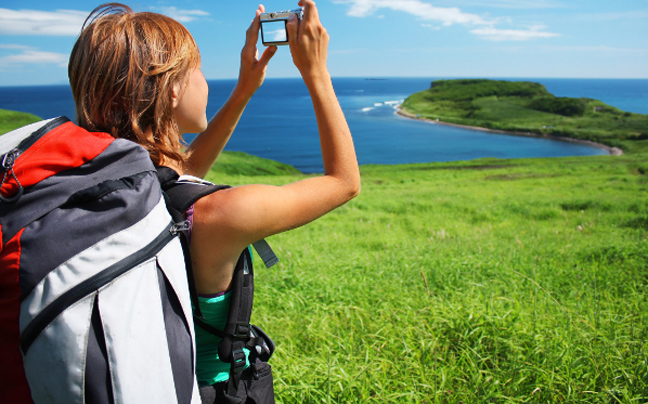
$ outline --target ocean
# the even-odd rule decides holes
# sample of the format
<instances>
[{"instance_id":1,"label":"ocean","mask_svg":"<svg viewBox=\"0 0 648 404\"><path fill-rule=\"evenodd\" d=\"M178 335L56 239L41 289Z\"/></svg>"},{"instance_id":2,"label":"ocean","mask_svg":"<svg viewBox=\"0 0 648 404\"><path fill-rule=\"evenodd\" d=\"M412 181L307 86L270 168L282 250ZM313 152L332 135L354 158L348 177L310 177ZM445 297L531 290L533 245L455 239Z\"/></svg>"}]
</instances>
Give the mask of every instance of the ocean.
<instances>
[{"instance_id":1,"label":"ocean","mask_svg":"<svg viewBox=\"0 0 648 404\"><path fill-rule=\"evenodd\" d=\"M395 114L395 107L410 94L427 89L435 78L388 78L382 79L336 78L333 82L353 135L360 164L398 164L466 160L486 157L509 158L579 156L606 154L603 149L580 144L544 139L495 134L451 127L408 119ZM306 173L323 172L316 122L307 90L300 79L267 79L250 102L226 150L240 151L290 164ZM648 79L514 79L538 82L546 86L547 90L557 96L595 98L625 111L648 114ZM0 87L0 108L28 112L43 118L50 118L62 115L74 118L74 104L68 85L57 86ZM235 80L213 80L208 82L210 90L208 116L213 116L234 88ZM193 137L189 134L185 139L190 142Z\"/></svg>"}]
</instances>

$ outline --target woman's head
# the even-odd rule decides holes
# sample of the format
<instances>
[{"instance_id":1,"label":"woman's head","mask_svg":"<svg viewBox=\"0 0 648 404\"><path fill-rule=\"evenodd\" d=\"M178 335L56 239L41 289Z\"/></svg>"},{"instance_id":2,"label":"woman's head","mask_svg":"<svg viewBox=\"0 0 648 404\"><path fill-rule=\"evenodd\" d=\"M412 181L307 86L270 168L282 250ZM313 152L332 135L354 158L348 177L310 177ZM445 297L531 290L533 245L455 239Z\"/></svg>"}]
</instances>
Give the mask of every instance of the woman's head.
<instances>
[{"instance_id":1,"label":"woman's head","mask_svg":"<svg viewBox=\"0 0 648 404\"><path fill-rule=\"evenodd\" d=\"M180 133L173 112L174 92L183 87L190 73L200 66L200 56L196 43L186 28L171 18L158 14L146 12L135 13L126 5L111 3L97 7L89 16L71 54L68 72L75 103L78 124L88 130L107 132L114 136L130 139L144 146L149 152L153 161L158 164L167 159L182 163Z\"/></svg>"}]
</instances>

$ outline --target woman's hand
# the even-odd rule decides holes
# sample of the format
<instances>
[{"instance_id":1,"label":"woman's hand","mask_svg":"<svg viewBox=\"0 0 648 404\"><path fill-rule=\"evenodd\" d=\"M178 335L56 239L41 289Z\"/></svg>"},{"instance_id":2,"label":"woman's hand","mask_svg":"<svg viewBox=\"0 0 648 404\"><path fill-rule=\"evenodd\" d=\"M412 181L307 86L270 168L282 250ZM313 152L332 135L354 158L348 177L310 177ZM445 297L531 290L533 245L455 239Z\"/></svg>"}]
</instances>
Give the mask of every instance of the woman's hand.
<instances>
[{"instance_id":1,"label":"woman's hand","mask_svg":"<svg viewBox=\"0 0 648 404\"><path fill-rule=\"evenodd\" d=\"M246 98L250 98L262 84L265 78L267 67L270 60L278 50L276 46L267 47L259 60L258 55L257 45L260 27L260 14L266 11L263 5L259 5L255 17L252 22L246 33L246 41L241 53L241 63L238 81L235 91L239 91L241 96Z\"/></svg>"},{"instance_id":2,"label":"woman's hand","mask_svg":"<svg viewBox=\"0 0 648 404\"><path fill-rule=\"evenodd\" d=\"M319 14L314 1L310 0L300 0L298 4L304 8L302 20L300 22L296 17L291 17L287 24L287 28L289 37L289 44L294 63L302 75L305 80L315 77L328 74L326 65L328 48L329 37L319 18Z\"/></svg>"}]
</instances>

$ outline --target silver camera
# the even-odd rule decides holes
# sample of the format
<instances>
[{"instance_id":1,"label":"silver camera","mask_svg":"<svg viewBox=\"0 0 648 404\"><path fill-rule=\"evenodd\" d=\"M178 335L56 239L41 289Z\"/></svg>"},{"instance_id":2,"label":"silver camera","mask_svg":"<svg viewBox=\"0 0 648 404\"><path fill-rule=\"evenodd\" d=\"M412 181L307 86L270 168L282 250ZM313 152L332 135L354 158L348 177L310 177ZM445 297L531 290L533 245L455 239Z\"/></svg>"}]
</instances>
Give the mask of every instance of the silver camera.
<instances>
[{"instance_id":1,"label":"silver camera","mask_svg":"<svg viewBox=\"0 0 648 404\"><path fill-rule=\"evenodd\" d=\"M291 15L294 14L300 21L303 15L303 9L299 8L299 9L284 11L264 13L260 15L262 44L266 46L275 45L284 45L288 44L288 34L286 24Z\"/></svg>"}]
</instances>

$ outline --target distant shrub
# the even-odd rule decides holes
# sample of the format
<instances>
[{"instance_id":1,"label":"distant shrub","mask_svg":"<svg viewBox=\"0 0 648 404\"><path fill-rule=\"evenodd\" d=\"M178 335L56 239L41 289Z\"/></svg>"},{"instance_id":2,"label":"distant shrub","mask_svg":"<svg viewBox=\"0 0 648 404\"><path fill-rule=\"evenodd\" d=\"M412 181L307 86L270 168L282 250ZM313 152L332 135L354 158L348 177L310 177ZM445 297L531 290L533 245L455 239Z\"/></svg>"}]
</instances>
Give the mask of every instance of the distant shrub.
<instances>
[{"instance_id":1,"label":"distant shrub","mask_svg":"<svg viewBox=\"0 0 648 404\"><path fill-rule=\"evenodd\" d=\"M560 207L565 211L577 211L586 210L593 207L596 204L591 200L576 200L572 201L568 201L560 203Z\"/></svg>"},{"instance_id":2,"label":"distant shrub","mask_svg":"<svg viewBox=\"0 0 648 404\"><path fill-rule=\"evenodd\" d=\"M501 97L513 96L526 97L547 96L549 94L544 86L538 83L520 81L516 82L481 79L461 79L457 80L439 80L432 82L431 87L427 92L427 98L431 100L443 100L460 101L473 100L477 98L496 96Z\"/></svg>"},{"instance_id":3,"label":"distant shrub","mask_svg":"<svg viewBox=\"0 0 648 404\"><path fill-rule=\"evenodd\" d=\"M587 104L585 99L564 97L542 97L534 100L529 104L529 108L536 110L569 117L582 116L586 110Z\"/></svg>"},{"instance_id":4,"label":"distant shrub","mask_svg":"<svg viewBox=\"0 0 648 404\"><path fill-rule=\"evenodd\" d=\"M648 217L643 216L645 217L636 217L629 220L624 223L624 227L632 228L635 229L639 229L648 230Z\"/></svg>"}]
</instances>

